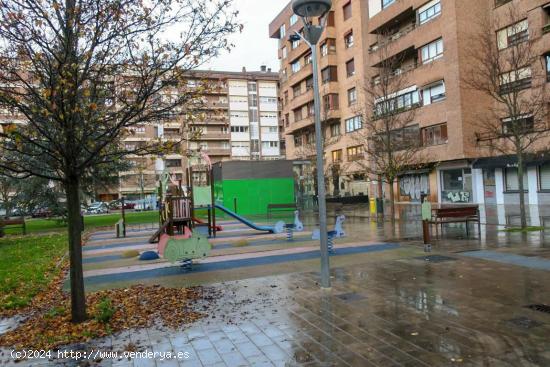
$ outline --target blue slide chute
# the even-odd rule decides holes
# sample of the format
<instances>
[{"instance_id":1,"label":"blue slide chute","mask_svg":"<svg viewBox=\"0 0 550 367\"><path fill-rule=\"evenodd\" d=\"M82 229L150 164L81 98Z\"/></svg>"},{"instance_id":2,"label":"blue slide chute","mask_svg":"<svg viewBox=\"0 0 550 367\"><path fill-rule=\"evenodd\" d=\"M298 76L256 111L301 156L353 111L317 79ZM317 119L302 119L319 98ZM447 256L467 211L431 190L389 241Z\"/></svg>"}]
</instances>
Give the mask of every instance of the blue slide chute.
<instances>
[{"instance_id":1,"label":"blue slide chute","mask_svg":"<svg viewBox=\"0 0 550 367\"><path fill-rule=\"evenodd\" d=\"M269 232L269 233L273 233L275 232L274 227L266 226L259 226L257 225L245 218L219 204L215 204L215 208L219 209L230 216L246 225L251 228L255 230Z\"/></svg>"}]
</instances>

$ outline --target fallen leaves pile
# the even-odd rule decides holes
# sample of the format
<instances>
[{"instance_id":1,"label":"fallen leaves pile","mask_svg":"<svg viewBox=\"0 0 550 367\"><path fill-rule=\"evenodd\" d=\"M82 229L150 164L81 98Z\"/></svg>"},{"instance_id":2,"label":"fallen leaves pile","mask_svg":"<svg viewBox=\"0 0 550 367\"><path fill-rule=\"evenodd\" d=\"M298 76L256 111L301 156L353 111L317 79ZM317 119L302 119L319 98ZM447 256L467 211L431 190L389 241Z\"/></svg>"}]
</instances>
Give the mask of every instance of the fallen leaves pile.
<instances>
[{"instance_id":1,"label":"fallen leaves pile","mask_svg":"<svg viewBox=\"0 0 550 367\"><path fill-rule=\"evenodd\" d=\"M87 310L89 318L86 322L79 324L71 324L70 303L70 298L69 294L62 292L60 280L56 279L52 284L51 293L44 292L33 300L32 312L27 320L16 329L0 336L0 345L18 348L26 348L52 350L63 345L84 342L127 329L150 327L154 325L163 325L167 327L176 328L188 323L193 322L206 316L203 312L209 308L208 303L218 298L210 292L214 292L200 287L182 289L166 288L159 286L147 286L139 285L124 289L108 290L87 295ZM108 322L100 322L97 316L101 311L101 303L106 299L110 300L113 313ZM208 301L202 307L201 312L196 311L194 306L197 302L203 300Z\"/></svg>"}]
</instances>

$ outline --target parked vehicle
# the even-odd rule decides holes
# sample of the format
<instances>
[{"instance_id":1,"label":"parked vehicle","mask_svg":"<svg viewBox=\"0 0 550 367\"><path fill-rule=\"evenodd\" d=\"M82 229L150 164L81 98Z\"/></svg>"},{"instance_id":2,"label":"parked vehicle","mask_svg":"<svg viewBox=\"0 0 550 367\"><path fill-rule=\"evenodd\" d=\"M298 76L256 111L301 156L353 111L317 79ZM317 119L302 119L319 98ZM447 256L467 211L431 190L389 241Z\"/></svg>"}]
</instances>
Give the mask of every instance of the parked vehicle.
<instances>
[{"instance_id":1,"label":"parked vehicle","mask_svg":"<svg viewBox=\"0 0 550 367\"><path fill-rule=\"evenodd\" d=\"M42 207L44 208L38 208L33 211L31 215L32 218L49 218L53 216L53 212L48 208L46 207Z\"/></svg>"},{"instance_id":2,"label":"parked vehicle","mask_svg":"<svg viewBox=\"0 0 550 367\"><path fill-rule=\"evenodd\" d=\"M110 209L121 210L122 208L122 201L120 200L115 200L111 202L108 205ZM135 209L136 204L131 202L125 202L124 205L124 209L127 210L131 210Z\"/></svg>"},{"instance_id":3,"label":"parked vehicle","mask_svg":"<svg viewBox=\"0 0 550 367\"><path fill-rule=\"evenodd\" d=\"M109 208L107 204L102 202L95 202L97 203L92 203L86 210L87 215L88 214L104 214L109 213Z\"/></svg>"}]
</instances>

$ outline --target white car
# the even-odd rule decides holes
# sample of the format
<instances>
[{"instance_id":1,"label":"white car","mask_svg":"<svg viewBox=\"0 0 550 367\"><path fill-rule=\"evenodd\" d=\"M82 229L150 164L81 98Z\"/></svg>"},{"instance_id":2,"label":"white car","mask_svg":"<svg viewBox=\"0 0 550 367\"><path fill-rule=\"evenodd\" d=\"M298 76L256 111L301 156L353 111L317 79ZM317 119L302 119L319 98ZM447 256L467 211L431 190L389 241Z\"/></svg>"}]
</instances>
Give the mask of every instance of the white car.
<instances>
[{"instance_id":1,"label":"white car","mask_svg":"<svg viewBox=\"0 0 550 367\"><path fill-rule=\"evenodd\" d=\"M86 210L86 214L104 214L109 213L108 205L104 203L100 202L96 203L92 203Z\"/></svg>"}]
</instances>

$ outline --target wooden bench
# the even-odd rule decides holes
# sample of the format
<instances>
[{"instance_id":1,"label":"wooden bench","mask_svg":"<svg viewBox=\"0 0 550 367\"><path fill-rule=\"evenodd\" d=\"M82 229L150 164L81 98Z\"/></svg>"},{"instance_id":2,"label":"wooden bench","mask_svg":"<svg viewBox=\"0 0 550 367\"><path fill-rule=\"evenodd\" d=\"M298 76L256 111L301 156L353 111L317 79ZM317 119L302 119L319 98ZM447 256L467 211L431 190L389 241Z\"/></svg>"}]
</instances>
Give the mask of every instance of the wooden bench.
<instances>
[{"instance_id":1,"label":"wooden bench","mask_svg":"<svg viewBox=\"0 0 550 367\"><path fill-rule=\"evenodd\" d=\"M267 214L268 218L271 218L272 212L275 211L295 211L297 208L295 203L289 203L287 204L268 204L267 209Z\"/></svg>"},{"instance_id":2,"label":"wooden bench","mask_svg":"<svg viewBox=\"0 0 550 367\"><path fill-rule=\"evenodd\" d=\"M5 229L10 228L21 228L23 232L23 235L26 235L26 225L25 221L23 217L19 218L7 219L0 219L0 237L4 236Z\"/></svg>"},{"instance_id":3,"label":"wooden bench","mask_svg":"<svg viewBox=\"0 0 550 367\"><path fill-rule=\"evenodd\" d=\"M432 219L429 223L436 226L436 236L439 236L438 226L441 226L441 231L443 231L443 224L454 223L466 223L466 233L469 237L469 229L468 224L471 222L477 222L478 226L478 233L481 233L481 228L479 210L478 206L456 206L454 207L450 207L432 208Z\"/></svg>"}]
</instances>

